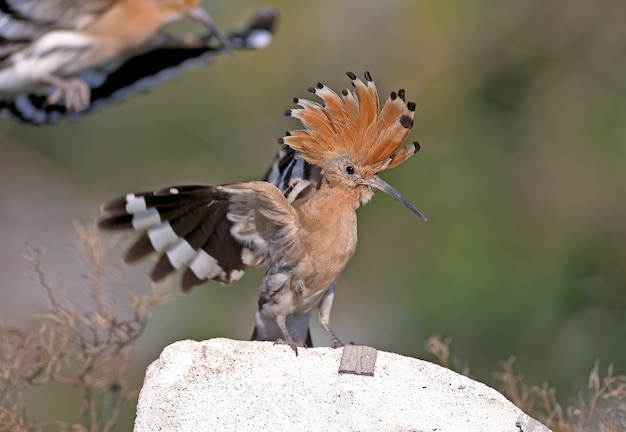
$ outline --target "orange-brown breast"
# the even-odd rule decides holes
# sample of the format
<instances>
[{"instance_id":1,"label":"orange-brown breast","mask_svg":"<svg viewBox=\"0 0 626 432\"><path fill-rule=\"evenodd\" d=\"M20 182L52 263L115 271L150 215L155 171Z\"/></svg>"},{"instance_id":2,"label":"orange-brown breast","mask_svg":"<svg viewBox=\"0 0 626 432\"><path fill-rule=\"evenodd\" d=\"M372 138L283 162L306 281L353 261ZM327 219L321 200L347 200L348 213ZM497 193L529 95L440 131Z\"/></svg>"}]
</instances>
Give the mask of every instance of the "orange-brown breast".
<instances>
[{"instance_id":1,"label":"orange-brown breast","mask_svg":"<svg viewBox=\"0 0 626 432\"><path fill-rule=\"evenodd\" d=\"M325 290L334 282L345 267L355 252L357 241L357 223L355 209L359 204L355 194L337 187L333 188L323 181L321 188L315 193L311 194L304 200L295 202L294 206L299 214L302 228L301 235L305 256L298 265L295 273L303 281L306 288L311 291Z\"/></svg>"}]
</instances>

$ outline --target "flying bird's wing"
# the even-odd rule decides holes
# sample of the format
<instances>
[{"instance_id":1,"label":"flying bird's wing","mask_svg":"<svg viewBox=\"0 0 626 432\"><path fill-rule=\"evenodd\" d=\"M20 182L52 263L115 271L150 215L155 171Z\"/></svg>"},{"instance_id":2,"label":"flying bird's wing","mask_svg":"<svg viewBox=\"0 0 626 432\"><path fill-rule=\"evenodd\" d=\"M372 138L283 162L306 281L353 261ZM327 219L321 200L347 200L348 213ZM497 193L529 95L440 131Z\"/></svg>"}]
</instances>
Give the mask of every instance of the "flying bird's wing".
<instances>
[{"instance_id":1,"label":"flying bird's wing","mask_svg":"<svg viewBox=\"0 0 626 432\"><path fill-rule=\"evenodd\" d=\"M0 32L3 36L12 35L24 38L35 38L43 32L53 29L80 29L86 27L92 20L119 0L1 0L0 5Z\"/></svg>"},{"instance_id":2,"label":"flying bird's wing","mask_svg":"<svg viewBox=\"0 0 626 432\"><path fill-rule=\"evenodd\" d=\"M0 5L0 61L15 52L20 50L48 31L56 29L80 29L85 27L97 16L118 0L84 0L80 1L70 0L1 0Z\"/></svg>"}]
</instances>

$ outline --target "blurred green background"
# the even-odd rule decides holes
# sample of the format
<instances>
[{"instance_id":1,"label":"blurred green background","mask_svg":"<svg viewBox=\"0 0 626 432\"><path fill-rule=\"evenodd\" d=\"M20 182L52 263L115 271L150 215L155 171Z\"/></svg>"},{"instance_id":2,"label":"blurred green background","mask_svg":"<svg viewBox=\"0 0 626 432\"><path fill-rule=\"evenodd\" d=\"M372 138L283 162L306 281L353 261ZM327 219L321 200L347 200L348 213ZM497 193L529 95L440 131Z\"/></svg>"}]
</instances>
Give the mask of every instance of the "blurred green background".
<instances>
[{"instance_id":1,"label":"blurred green background","mask_svg":"<svg viewBox=\"0 0 626 432\"><path fill-rule=\"evenodd\" d=\"M27 127L4 121L0 122L0 271L0 320L24 324L43 303L35 285L23 276L21 256L26 243L47 249L46 266L68 296L81 295L80 269L71 255L72 217L89 223L99 216L99 203L123 193L186 183L225 183L261 178L277 151L276 138L299 123L282 115L294 96L309 97L307 87L321 81L338 91L350 84L344 72L370 70L383 97L402 86L417 105L415 126L410 138L423 144L420 154L383 176L429 216L425 224L397 202L381 193L359 212L359 250L338 283L331 324L341 339L433 361L423 342L435 332L452 339L452 352L474 377L491 384L499 362L514 354L528 384L555 384L560 397L567 398L586 385L586 378L596 359L626 374L626 3L620 0L529 0L516 2L431 0L296 0L270 1L245 0L206 4L222 29L245 20L258 5L272 4L281 14L275 42L264 51L238 54L187 72L174 81L78 121L44 128ZM257 289L264 271L252 270L235 286L206 285L159 307L138 347L129 382L140 384L145 366L168 344L179 339L222 337L247 339L252 331ZM126 269L138 289L148 284L147 265ZM119 264L122 250L117 237L107 237L114 247L108 262ZM323 346L329 342L313 319L314 341ZM57 409L47 401L46 410Z\"/></svg>"}]
</instances>

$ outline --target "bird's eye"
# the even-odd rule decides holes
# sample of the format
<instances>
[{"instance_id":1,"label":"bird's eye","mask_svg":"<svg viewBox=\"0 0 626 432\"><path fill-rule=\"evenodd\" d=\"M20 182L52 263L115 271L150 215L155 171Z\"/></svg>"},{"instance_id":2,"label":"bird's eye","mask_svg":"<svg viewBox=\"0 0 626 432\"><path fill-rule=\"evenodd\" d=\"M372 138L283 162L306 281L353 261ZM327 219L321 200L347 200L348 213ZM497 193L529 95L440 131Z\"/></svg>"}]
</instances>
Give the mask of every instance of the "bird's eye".
<instances>
[{"instance_id":1,"label":"bird's eye","mask_svg":"<svg viewBox=\"0 0 626 432\"><path fill-rule=\"evenodd\" d=\"M345 169L346 173L350 175L351 175L355 174L355 170L353 166L348 165Z\"/></svg>"}]
</instances>

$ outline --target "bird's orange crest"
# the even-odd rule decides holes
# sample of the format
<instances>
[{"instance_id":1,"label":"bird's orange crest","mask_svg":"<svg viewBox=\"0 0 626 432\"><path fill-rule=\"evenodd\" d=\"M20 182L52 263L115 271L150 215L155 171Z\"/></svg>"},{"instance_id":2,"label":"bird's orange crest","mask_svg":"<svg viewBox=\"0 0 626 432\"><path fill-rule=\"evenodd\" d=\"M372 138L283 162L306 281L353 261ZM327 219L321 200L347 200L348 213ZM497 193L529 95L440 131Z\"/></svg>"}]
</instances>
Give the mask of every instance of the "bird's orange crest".
<instances>
[{"instance_id":1,"label":"bird's orange crest","mask_svg":"<svg viewBox=\"0 0 626 432\"><path fill-rule=\"evenodd\" d=\"M315 165L323 165L323 161L343 153L359 164L368 166L376 173L399 165L415 153L420 148L417 143L403 145L413 125L415 102L406 102L404 89L391 93L381 110L376 87L369 72L365 73L365 82L357 78L355 74L347 72L355 91L343 90L339 95L321 83L308 89L322 99L323 104L295 97L294 102L303 108L289 110L284 114L300 119L305 129L289 132L281 141L298 152L308 162Z\"/></svg>"}]
</instances>

